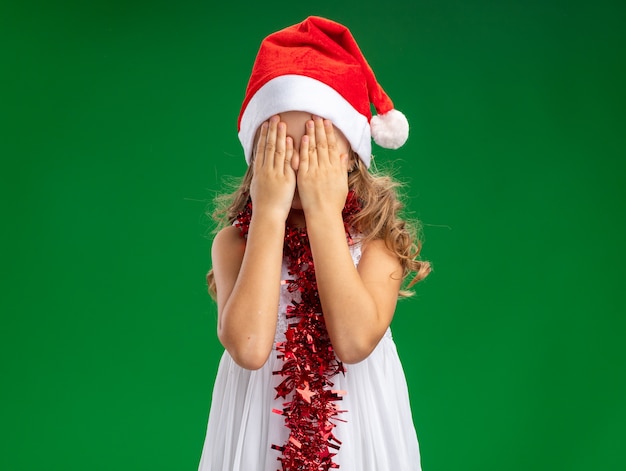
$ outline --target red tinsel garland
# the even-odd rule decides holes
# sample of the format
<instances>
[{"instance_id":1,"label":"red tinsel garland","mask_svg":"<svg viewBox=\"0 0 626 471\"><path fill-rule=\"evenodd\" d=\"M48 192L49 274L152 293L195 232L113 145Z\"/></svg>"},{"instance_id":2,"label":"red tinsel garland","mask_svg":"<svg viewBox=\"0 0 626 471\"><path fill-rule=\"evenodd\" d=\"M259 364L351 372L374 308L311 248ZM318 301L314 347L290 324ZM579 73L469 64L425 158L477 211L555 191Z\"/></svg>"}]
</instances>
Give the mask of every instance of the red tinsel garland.
<instances>
[{"instance_id":1,"label":"red tinsel garland","mask_svg":"<svg viewBox=\"0 0 626 471\"><path fill-rule=\"evenodd\" d=\"M339 410L336 403L346 392L333 389L334 384L332 379L336 374L346 372L342 363L336 356L326 329L319 297L312 254L306 229L287 226L283 250L288 264L288 274L294 278L286 281L288 292L300 292L300 301L294 299L287 309L288 326L285 334L285 342L277 342L278 357L283 360L282 369L272 372L285 378L276 389L278 398L286 399L282 410L272 410L284 416L284 421L290 432L289 438L282 446L272 445L273 449L281 451L282 471L326 471L340 467L332 460L342 443L332 433L339 414L346 411ZM355 191L349 191L342 214L348 243L352 244L350 220L361 210ZM236 218L235 225L240 228L243 237L247 237L252 211L252 205L249 200L246 207Z\"/></svg>"}]
</instances>

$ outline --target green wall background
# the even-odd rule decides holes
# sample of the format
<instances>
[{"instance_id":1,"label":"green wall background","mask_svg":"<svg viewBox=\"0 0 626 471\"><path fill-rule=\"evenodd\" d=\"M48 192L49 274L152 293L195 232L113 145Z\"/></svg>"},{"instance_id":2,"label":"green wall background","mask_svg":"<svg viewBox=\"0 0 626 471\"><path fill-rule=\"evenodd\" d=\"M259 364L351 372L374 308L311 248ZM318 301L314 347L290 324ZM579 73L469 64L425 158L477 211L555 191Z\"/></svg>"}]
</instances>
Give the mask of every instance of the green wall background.
<instances>
[{"instance_id":1,"label":"green wall background","mask_svg":"<svg viewBox=\"0 0 626 471\"><path fill-rule=\"evenodd\" d=\"M215 308L206 291L204 276L210 266L211 223L203 213L226 175L241 175L245 167L236 134L236 118L257 46L265 35L316 13L348 24L384 87L413 125L408 145L397 151L375 150L379 167L391 167L408 186L408 209L424 221L424 256L435 266L432 275L417 287L417 297L401 302L392 327L407 374L425 471L623 470L626 412L625 304L624 300L626 135L626 4L616 1L449 1L268 3L264 2L146 1L0 2L0 126L2 230L0 441L0 470L193 470L199 460L220 346L215 335Z\"/></svg>"}]
</instances>

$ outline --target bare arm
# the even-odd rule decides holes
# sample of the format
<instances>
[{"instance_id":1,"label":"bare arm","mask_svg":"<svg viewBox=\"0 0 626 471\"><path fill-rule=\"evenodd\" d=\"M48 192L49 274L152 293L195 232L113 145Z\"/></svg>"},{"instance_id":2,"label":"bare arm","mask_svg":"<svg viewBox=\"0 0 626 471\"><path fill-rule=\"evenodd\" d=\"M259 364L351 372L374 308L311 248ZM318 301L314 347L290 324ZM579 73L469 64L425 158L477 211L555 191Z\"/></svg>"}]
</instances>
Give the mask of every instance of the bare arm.
<instances>
[{"instance_id":1,"label":"bare arm","mask_svg":"<svg viewBox=\"0 0 626 471\"><path fill-rule=\"evenodd\" d=\"M320 214L320 218L309 224L309 235L314 259L319 293L328 332L338 357L346 363L356 363L366 358L374 349L391 323L395 310L402 272L401 266L396 256L388 250L382 240L371 241L365 247L357 270L354 265L347 245L342 220L335 224Z\"/></svg>"},{"instance_id":2,"label":"bare arm","mask_svg":"<svg viewBox=\"0 0 626 471\"><path fill-rule=\"evenodd\" d=\"M307 128L307 136L303 137L300 152L300 167L298 173L298 183L307 222L307 228L314 258L318 288L328 332L338 357L346 363L356 363L366 358L376 346L390 324L395 310L402 272L399 260L380 240L370 242L364 249L358 269L354 266L347 243L341 213L347 193L347 156L339 156L331 124L316 117L313 127Z\"/></svg>"},{"instance_id":3,"label":"bare arm","mask_svg":"<svg viewBox=\"0 0 626 471\"><path fill-rule=\"evenodd\" d=\"M241 366L248 369L258 369L265 363L271 351L276 327L285 224L295 189L295 174L289 163L293 149L292 141L286 137L286 128L276 117L263 127L254 164L254 174L251 186L253 212L246 243L239 235L239 229L232 227L225 228L217 234L212 247L213 268L217 294L218 316L218 337L235 361Z\"/></svg>"},{"instance_id":4,"label":"bare arm","mask_svg":"<svg viewBox=\"0 0 626 471\"><path fill-rule=\"evenodd\" d=\"M247 243L241 238L238 228L232 227L223 229L215 238L212 249L212 255L217 295L218 321L217 332L220 340L238 365L248 369L258 369L264 364L271 351L275 332L279 294L283 234L277 229L281 226L272 225L265 221L251 222Z\"/></svg>"}]
</instances>

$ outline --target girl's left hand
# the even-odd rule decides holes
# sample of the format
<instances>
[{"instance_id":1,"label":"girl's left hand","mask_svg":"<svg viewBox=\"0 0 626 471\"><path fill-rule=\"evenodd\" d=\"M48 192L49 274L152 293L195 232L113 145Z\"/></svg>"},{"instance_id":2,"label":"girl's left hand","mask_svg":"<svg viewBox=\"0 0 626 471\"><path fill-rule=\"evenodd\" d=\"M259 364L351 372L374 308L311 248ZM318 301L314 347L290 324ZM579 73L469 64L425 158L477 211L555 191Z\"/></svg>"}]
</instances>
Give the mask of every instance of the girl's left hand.
<instances>
[{"instance_id":1,"label":"girl's left hand","mask_svg":"<svg viewBox=\"0 0 626 471\"><path fill-rule=\"evenodd\" d=\"M313 120L307 121L305 133L301 140L299 155L299 164L297 174L297 185L303 210L307 214L313 212L332 212L340 214L344 207L348 191L348 165L349 157L347 153L340 153L337 140L332 123L328 120L313 115Z\"/></svg>"}]
</instances>

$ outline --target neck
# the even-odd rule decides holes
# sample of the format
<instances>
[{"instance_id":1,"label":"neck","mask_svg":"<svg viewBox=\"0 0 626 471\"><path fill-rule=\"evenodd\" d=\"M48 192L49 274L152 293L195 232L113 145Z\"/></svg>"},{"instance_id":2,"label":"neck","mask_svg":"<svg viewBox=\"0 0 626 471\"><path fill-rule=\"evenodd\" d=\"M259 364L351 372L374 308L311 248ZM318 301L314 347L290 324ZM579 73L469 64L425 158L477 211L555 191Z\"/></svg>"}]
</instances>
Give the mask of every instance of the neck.
<instances>
[{"instance_id":1,"label":"neck","mask_svg":"<svg viewBox=\"0 0 626 471\"><path fill-rule=\"evenodd\" d=\"M304 213L301 209L291 209L286 221L287 225L296 228L306 228L306 221Z\"/></svg>"}]
</instances>

